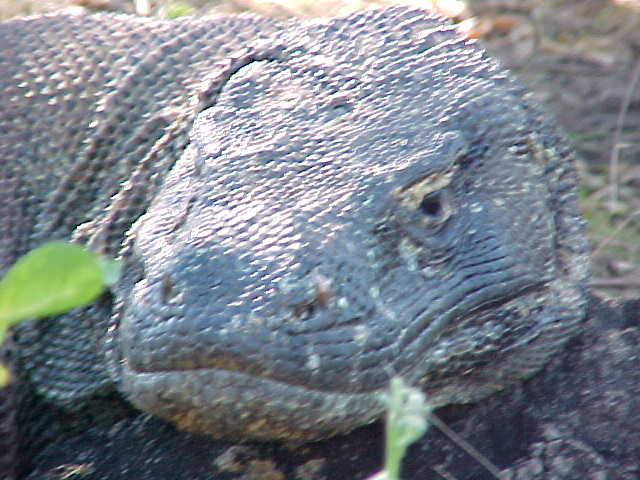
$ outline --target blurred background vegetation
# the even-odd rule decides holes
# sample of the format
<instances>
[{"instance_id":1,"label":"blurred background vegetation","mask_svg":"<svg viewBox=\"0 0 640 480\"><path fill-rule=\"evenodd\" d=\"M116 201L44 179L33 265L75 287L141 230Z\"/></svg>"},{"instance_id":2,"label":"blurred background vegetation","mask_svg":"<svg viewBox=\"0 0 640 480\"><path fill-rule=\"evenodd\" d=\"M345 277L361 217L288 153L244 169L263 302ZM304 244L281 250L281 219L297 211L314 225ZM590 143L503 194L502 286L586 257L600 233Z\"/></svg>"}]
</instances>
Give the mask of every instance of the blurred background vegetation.
<instances>
[{"instance_id":1,"label":"blurred background vegetation","mask_svg":"<svg viewBox=\"0 0 640 480\"><path fill-rule=\"evenodd\" d=\"M0 20L21 16L56 12L64 9L118 12L165 18L188 15L223 14L251 12L284 20L295 17L322 17L342 15L361 9L393 4L402 4L432 10L456 23L463 35L475 39L494 56L512 70L557 119L578 152L581 183L580 192L581 207L586 216L593 255L593 286L601 295L637 297L640 290L640 0L288 0L0 0Z\"/></svg>"}]
</instances>

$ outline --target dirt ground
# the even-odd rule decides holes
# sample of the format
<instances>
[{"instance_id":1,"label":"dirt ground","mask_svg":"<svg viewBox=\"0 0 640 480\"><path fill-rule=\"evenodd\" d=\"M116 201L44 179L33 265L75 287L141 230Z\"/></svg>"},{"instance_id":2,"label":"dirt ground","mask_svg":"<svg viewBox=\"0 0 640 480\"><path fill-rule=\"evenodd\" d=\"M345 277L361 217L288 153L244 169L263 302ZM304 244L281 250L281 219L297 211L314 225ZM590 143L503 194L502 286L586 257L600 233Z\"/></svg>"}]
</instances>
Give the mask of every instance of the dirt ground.
<instances>
[{"instance_id":1,"label":"dirt ground","mask_svg":"<svg viewBox=\"0 0 640 480\"><path fill-rule=\"evenodd\" d=\"M581 206L587 218L593 253L594 276L591 284L604 295L637 297L640 290L640 0L433 0L429 1L307 0L193 0L180 2L144 0L0 0L0 18L52 12L65 8L81 8L163 16L202 13L232 13L250 11L280 18L342 15L358 9L387 4L406 4L435 10L453 20L464 34L479 41L491 53L516 73L521 80L555 116L576 148L580 157L581 189Z\"/></svg>"}]
</instances>

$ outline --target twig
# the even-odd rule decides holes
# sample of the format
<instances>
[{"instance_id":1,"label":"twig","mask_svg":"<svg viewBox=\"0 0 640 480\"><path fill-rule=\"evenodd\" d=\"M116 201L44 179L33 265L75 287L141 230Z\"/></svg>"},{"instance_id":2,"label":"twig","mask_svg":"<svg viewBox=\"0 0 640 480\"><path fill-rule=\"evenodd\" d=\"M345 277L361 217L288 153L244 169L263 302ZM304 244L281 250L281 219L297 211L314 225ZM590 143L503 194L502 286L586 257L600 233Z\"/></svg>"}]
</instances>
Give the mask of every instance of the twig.
<instances>
[{"instance_id":1,"label":"twig","mask_svg":"<svg viewBox=\"0 0 640 480\"><path fill-rule=\"evenodd\" d=\"M630 82L627 89L617 117L610 160L610 174L609 178L610 184L610 207L612 210L617 202L618 192L617 184L618 178L619 152L623 147L621 140L622 130L624 123L631 101L635 87L640 77L640 60L638 60L632 74Z\"/></svg>"},{"instance_id":2,"label":"twig","mask_svg":"<svg viewBox=\"0 0 640 480\"><path fill-rule=\"evenodd\" d=\"M590 286L596 288L612 288L619 289L632 288L636 288L640 287L640 278L636 275L631 276L616 278L600 278L594 279L589 282Z\"/></svg>"},{"instance_id":3,"label":"twig","mask_svg":"<svg viewBox=\"0 0 640 480\"><path fill-rule=\"evenodd\" d=\"M587 204L594 205L598 202L598 200L610 193L611 188L611 184L608 184L590 194L586 201ZM636 166L631 168L625 172L624 172L618 183L621 184L625 184L629 182L640 178L640 167ZM629 146L626 143L625 146Z\"/></svg>"},{"instance_id":4,"label":"twig","mask_svg":"<svg viewBox=\"0 0 640 480\"><path fill-rule=\"evenodd\" d=\"M432 413L429 418L429 422L435 426L452 441L473 458L477 461L492 475L499 480L503 478L503 477L499 469L489 460L470 444L445 424L439 417Z\"/></svg>"},{"instance_id":5,"label":"twig","mask_svg":"<svg viewBox=\"0 0 640 480\"><path fill-rule=\"evenodd\" d=\"M630 214L611 232L599 243L592 253L592 257L596 257L602 250L605 247L617 236L619 232L625 228L635 217L640 215L640 210L636 210Z\"/></svg>"}]
</instances>

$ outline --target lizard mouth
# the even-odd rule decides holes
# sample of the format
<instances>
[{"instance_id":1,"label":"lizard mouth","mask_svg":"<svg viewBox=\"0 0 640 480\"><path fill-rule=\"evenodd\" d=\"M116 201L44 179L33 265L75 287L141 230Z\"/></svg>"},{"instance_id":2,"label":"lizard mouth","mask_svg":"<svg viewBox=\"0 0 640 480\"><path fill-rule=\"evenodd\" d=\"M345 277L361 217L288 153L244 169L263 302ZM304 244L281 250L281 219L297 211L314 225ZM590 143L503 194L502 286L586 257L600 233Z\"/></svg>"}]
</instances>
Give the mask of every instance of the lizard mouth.
<instances>
[{"instance_id":1,"label":"lizard mouth","mask_svg":"<svg viewBox=\"0 0 640 480\"><path fill-rule=\"evenodd\" d=\"M504 297L488 301L470 309L468 313L470 317L479 314L489 311L496 311L511 304L516 300L523 297L548 292L547 282L543 281L534 283L523 286L518 290L512 292Z\"/></svg>"},{"instance_id":2,"label":"lizard mouth","mask_svg":"<svg viewBox=\"0 0 640 480\"><path fill-rule=\"evenodd\" d=\"M405 331L399 342L400 351L412 350L425 352L444 339L456 336L456 330L464 328L477 330L476 337L482 333L492 337L490 329L494 328L497 318L513 317L523 324L521 317L532 315L533 311L542 309L550 291L548 279L536 279L526 275L504 284L488 284L476 289L467 291L455 297L453 295L444 297L439 305L430 304L427 311L413 316L417 319ZM405 368L399 367L397 371L405 371ZM536 322L530 322L533 326Z\"/></svg>"},{"instance_id":3,"label":"lizard mouth","mask_svg":"<svg viewBox=\"0 0 640 480\"><path fill-rule=\"evenodd\" d=\"M385 409L384 395L386 384L367 391L349 392L310 387L250 372L224 363L198 368L157 371L140 371L133 368L125 361L122 366L122 386L133 403L144 410L170 420L183 429L229 439L252 438L262 440L281 438L308 440L323 438L348 431L379 418ZM488 388L481 389L474 384L469 387L472 396L448 385L460 385L459 379L454 384L450 379L464 376L456 369L436 365L430 358L443 358L433 350L442 347L437 340L431 347L418 340L402 346L407 357L417 361L412 352L420 350L421 366L418 370L406 369L400 364L392 365L391 369L413 384L425 383L431 400L435 405L460 402L466 403L497 390L495 382ZM528 305L532 315L540 315L545 313L535 311L535 304L543 302L549 290L544 282L523 285L500 298L478 304L467 312L464 321L468 329L480 329L489 324L495 316L501 316L499 324L509 325L505 320L513 311L522 314L523 305ZM459 361L467 355L477 364L482 364L482 353L463 349L457 353L453 344L450 357L458 367L465 364ZM425 382L424 371L437 372ZM487 360L487 364L496 362L490 350ZM456 305L449 309L448 317L456 314ZM442 332L443 337L449 335L445 328ZM531 321L533 331L538 322Z\"/></svg>"},{"instance_id":4,"label":"lizard mouth","mask_svg":"<svg viewBox=\"0 0 640 480\"><path fill-rule=\"evenodd\" d=\"M153 372L140 373L131 370L125 365L122 370L122 386L134 404L144 410L169 420L184 430L232 440L270 440L277 438L300 440L316 440L347 432L378 419L385 408L383 392L343 393L318 391L236 371L214 368L185 371Z\"/></svg>"}]
</instances>

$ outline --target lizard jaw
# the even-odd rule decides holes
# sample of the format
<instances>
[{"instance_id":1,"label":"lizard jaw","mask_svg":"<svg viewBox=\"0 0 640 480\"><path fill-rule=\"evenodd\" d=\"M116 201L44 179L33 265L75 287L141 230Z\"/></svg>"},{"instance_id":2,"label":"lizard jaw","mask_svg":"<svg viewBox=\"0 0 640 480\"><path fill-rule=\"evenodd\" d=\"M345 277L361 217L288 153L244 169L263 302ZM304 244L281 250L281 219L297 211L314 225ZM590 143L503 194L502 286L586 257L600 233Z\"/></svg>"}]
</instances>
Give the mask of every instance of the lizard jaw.
<instances>
[{"instance_id":1,"label":"lizard jaw","mask_svg":"<svg viewBox=\"0 0 640 480\"><path fill-rule=\"evenodd\" d=\"M153 372L135 372L125 364L122 369L122 386L128 393L134 404L144 410L171 421L182 429L219 438L240 440L250 438L257 440L272 440L276 438L307 441L325 438L350 431L359 426L373 422L380 417L385 407L383 390L360 393L346 393L318 391L240 372L213 368L183 371Z\"/></svg>"},{"instance_id":2,"label":"lizard jaw","mask_svg":"<svg viewBox=\"0 0 640 480\"><path fill-rule=\"evenodd\" d=\"M356 392L342 392L314 389L240 371L213 367L167 371L137 371L125 360L121 365L121 386L132 402L141 409L170 421L184 430L230 440L250 439L264 441L278 439L308 441L331 437L373 422L382 417L385 407L386 385L368 391ZM544 322L554 326L530 333L529 342L518 342L506 349L500 368L496 368L494 361L465 373L455 372L440 378L426 377L416 370L401 373L406 380L425 389L430 403L435 406L453 403L467 403L476 401L522 378L522 364L528 365L532 375L549 356L543 348L531 348L531 344L553 343L564 337L558 326L563 324L575 326L581 316L579 311L558 311L551 309L531 315L543 317ZM547 295L551 289L540 287L502 301L498 310L518 309L528 298ZM497 312L493 303L491 309L479 308L473 312L478 324ZM423 365L429 362L430 350L426 349Z\"/></svg>"}]
</instances>

